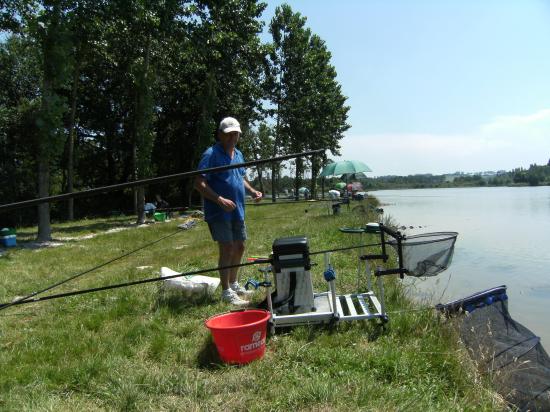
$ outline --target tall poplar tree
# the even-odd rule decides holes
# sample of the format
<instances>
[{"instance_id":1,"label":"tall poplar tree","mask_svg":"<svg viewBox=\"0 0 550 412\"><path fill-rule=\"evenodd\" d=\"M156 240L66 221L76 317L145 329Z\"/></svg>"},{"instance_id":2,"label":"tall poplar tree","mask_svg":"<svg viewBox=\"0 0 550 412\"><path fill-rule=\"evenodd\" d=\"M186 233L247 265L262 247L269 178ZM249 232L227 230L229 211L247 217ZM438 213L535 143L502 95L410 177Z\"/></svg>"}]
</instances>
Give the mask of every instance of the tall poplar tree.
<instances>
[{"instance_id":1,"label":"tall poplar tree","mask_svg":"<svg viewBox=\"0 0 550 412\"><path fill-rule=\"evenodd\" d=\"M40 105L40 52L32 40L17 35L9 37L0 47L0 83L4 87L0 87L0 199L7 201L14 201L36 197L36 152L37 136L36 114ZM36 220L33 209L24 209L0 216L0 224L4 226L14 226L30 220Z\"/></svg>"},{"instance_id":2,"label":"tall poplar tree","mask_svg":"<svg viewBox=\"0 0 550 412\"><path fill-rule=\"evenodd\" d=\"M271 100L275 108L276 124L276 145L278 150L297 152L313 149L326 149L337 155L339 147L338 142L343 136L343 132L349 128L346 122L349 108L345 106L345 98L341 92L341 88L336 79L336 71L330 63L331 56L322 40L305 26L306 19L298 13L294 13L289 5L285 4L276 9L275 15L270 24L270 32L273 38L270 56L271 66L269 72L270 78L268 82ZM295 160L295 173L294 188L296 195L301 184L305 166L303 158ZM315 180L320 168L320 159L312 159L312 194L316 194Z\"/></svg>"},{"instance_id":3,"label":"tall poplar tree","mask_svg":"<svg viewBox=\"0 0 550 412\"><path fill-rule=\"evenodd\" d=\"M309 121L309 129L306 135L306 146L308 150L323 149L328 150L334 155L338 155L340 148L339 142L343 137L344 132L351 127L347 123L347 115L350 107L345 105L346 99L336 78L337 74L335 68L330 64L331 54L328 50L324 41L318 35L312 35L309 42L307 57L307 66L304 70L307 74L307 78L314 80L306 83L304 92L308 97L306 107L307 112L305 116ZM316 195L316 179L327 156L326 152L322 155L314 156L311 160L311 178L310 189L312 196Z\"/></svg>"},{"instance_id":4,"label":"tall poplar tree","mask_svg":"<svg viewBox=\"0 0 550 412\"><path fill-rule=\"evenodd\" d=\"M67 61L70 45L69 28L67 22L67 13L76 6L73 1L53 0L41 1L7 1L2 10L2 24L13 33L27 38L38 46L40 62L40 69L39 106L34 115L36 130L34 137L35 157L37 172L37 197L46 197L50 195L51 167L57 164L62 151L63 143L63 116L66 110L66 100L63 90L67 87L68 69ZM38 241L51 240L50 207L48 203L38 205Z\"/></svg>"},{"instance_id":5,"label":"tall poplar tree","mask_svg":"<svg viewBox=\"0 0 550 412\"><path fill-rule=\"evenodd\" d=\"M67 97L69 110L66 123L67 135L65 146L64 176L65 180L64 191L68 193L73 192L75 180L75 146L78 116L78 101L80 96L79 89L84 68L90 64L91 55L98 46L93 46L94 42L100 35L102 28L102 23L105 19L105 0L79 0L67 15L71 47L67 63L70 67L70 92ZM67 202L67 220L74 220L74 199L70 198Z\"/></svg>"}]
</instances>

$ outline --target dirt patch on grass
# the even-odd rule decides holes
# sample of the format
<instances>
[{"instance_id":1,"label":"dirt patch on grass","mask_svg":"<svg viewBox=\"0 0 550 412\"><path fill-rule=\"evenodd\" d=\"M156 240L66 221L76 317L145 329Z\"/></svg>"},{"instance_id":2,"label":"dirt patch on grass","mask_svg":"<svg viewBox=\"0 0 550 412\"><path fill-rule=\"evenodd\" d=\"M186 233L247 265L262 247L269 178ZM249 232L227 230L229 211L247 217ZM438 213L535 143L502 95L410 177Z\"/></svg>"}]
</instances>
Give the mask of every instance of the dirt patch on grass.
<instances>
[{"instance_id":1,"label":"dirt patch on grass","mask_svg":"<svg viewBox=\"0 0 550 412\"><path fill-rule=\"evenodd\" d=\"M161 224L168 223L174 220L181 220L185 222L177 226L183 229L185 224L186 228L192 228L199 219L197 217L185 216L179 217L161 222L150 221L143 224L138 225L135 223L131 223L121 226L109 229L103 232L92 233L84 235L71 237L67 236L53 238L51 241L29 241L19 242L17 246L13 249L22 249L39 250L43 249L63 246L69 242L76 242L91 239L102 235L115 233L136 228L146 228L151 227L157 224ZM9 250L4 248L0 248L0 258Z\"/></svg>"}]
</instances>

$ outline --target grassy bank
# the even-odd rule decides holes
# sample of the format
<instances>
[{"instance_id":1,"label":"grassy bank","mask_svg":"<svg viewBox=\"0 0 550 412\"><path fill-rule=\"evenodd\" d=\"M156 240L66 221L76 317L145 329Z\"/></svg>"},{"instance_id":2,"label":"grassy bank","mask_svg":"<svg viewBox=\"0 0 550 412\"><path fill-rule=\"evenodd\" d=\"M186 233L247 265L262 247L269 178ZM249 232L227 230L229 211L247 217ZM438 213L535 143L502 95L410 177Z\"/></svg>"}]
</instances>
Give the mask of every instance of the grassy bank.
<instances>
[{"instance_id":1,"label":"grassy bank","mask_svg":"<svg viewBox=\"0 0 550 412\"><path fill-rule=\"evenodd\" d=\"M206 317L229 310L226 305L214 300L192 305L182 300L162 300L156 283L9 308L0 312L0 410L389 410L499 410L503 406L479 377L459 344L453 328L430 310L416 310L397 280L386 278L386 295L390 321L385 331L372 322L344 323L333 329L301 327L269 339L264 359L239 368L220 364L208 330L202 325ZM54 231L54 237L62 239L63 245L55 248L11 250L0 259L0 301L4 302L84 270L176 231L177 221L120 231L105 232L129 223L123 219L67 223ZM312 251L349 245L358 240L338 231L338 227L363 224L375 218L343 210L340 216L329 216L326 204L248 207L248 255L267 255L275 238L301 234L308 236ZM217 266L216 248L203 222L194 228L174 235L152 246L59 288L57 292L109 284L155 276L162 265L181 271ZM333 254L339 292L354 292L356 285L356 252ZM326 290L326 284L322 279L322 256L313 259L321 265L313 268L316 290ZM241 278L260 275L254 267L247 267L241 273ZM264 295L259 290L253 300L261 301Z\"/></svg>"}]
</instances>

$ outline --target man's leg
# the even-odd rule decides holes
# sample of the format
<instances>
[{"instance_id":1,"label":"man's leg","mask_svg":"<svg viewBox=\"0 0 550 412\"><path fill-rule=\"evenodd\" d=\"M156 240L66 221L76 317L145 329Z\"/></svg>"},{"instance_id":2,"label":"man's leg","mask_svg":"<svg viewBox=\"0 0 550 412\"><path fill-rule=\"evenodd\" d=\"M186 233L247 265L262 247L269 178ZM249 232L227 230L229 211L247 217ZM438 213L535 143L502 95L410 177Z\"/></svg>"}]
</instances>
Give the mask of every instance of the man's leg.
<instances>
[{"instance_id":1,"label":"man's leg","mask_svg":"<svg viewBox=\"0 0 550 412\"><path fill-rule=\"evenodd\" d=\"M218 244L219 253L218 266L225 267L234 265L235 258L239 264L244 249L244 245L240 246L235 246L235 242L232 238L231 224L228 222L210 222L209 227L213 238ZM238 297L239 292L235 293L234 289L231 286L230 281L232 276L236 276L236 267L234 270L230 269L221 269L219 270L222 287L222 300L237 306L246 306L249 302ZM237 259L234 255L239 249L242 251Z\"/></svg>"},{"instance_id":2,"label":"man's leg","mask_svg":"<svg viewBox=\"0 0 550 412\"><path fill-rule=\"evenodd\" d=\"M244 221L232 221L231 224L233 245L232 252L232 261L231 265L237 265L241 264L245 248L245 240L247 239L246 226ZM230 272L229 279L231 285L238 281L238 272L239 268L233 268Z\"/></svg>"},{"instance_id":3,"label":"man's leg","mask_svg":"<svg viewBox=\"0 0 550 412\"><path fill-rule=\"evenodd\" d=\"M218 266L223 267L232 265L233 246L233 242L218 242L219 250L219 257ZM224 290L230 289L230 281L232 273L231 274L231 269L221 269L219 270L222 288Z\"/></svg>"},{"instance_id":4,"label":"man's leg","mask_svg":"<svg viewBox=\"0 0 550 412\"><path fill-rule=\"evenodd\" d=\"M244 241L239 240L232 242L231 262L230 265L236 265L240 264L245 250ZM238 277L237 278L239 268L238 267L229 269L229 283L233 283L237 281Z\"/></svg>"}]
</instances>

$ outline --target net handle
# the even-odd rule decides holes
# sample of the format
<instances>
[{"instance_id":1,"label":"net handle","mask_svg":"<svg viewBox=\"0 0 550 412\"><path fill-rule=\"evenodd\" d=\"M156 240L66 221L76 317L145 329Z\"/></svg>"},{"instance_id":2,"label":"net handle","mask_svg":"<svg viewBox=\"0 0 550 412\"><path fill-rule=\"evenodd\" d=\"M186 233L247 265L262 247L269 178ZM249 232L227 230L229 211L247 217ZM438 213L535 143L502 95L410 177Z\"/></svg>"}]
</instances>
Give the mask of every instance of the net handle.
<instances>
[{"instance_id":1,"label":"net handle","mask_svg":"<svg viewBox=\"0 0 550 412\"><path fill-rule=\"evenodd\" d=\"M429 233L407 236L403 237L404 242L404 246L410 246L441 242L451 240L455 242L459 232L433 232ZM428 240L430 239L422 240L418 240L422 238L429 237L432 236L447 236L436 239ZM387 243L393 244L392 245L397 243L398 241L392 240Z\"/></svg>"}]
</instances>

